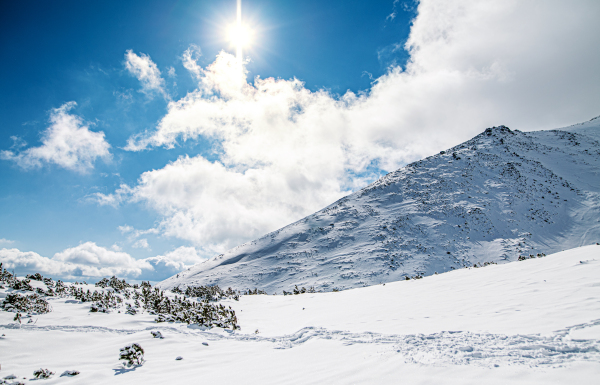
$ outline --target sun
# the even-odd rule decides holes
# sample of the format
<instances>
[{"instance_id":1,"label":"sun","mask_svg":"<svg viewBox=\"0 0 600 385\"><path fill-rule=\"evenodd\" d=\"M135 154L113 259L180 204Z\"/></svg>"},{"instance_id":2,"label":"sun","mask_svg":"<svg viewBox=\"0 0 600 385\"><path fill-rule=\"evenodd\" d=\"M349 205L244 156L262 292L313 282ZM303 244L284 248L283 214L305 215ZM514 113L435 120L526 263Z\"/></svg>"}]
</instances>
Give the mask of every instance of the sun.
<instances>
[{"instance_id":1,"label":"sun","mask_svg":"<svg viewBox=\"0 0 600 385\"><path fill-rule=\"evenodd\" d=\"M247 47L251 42L252 35L252 31L244 25L236 23L230 26L227 31L228 39L232 45L238 49Z\"/></svg>"},{"instance_id":2,"label":"sun","mask_svg":"<svg viewBox=\"0 0 600 385\"><path fill-rule=\"evenodd\" d=\"M236 55L238 63L243 63L243 54L242 52L243 48L247 47L251 41L252 35L252 31L248 28L242 23L242 7L241 0L237 0L236 24L231 24L227 30L228 39L235 48L236 50Z\"/></svg>"}]
</instances>

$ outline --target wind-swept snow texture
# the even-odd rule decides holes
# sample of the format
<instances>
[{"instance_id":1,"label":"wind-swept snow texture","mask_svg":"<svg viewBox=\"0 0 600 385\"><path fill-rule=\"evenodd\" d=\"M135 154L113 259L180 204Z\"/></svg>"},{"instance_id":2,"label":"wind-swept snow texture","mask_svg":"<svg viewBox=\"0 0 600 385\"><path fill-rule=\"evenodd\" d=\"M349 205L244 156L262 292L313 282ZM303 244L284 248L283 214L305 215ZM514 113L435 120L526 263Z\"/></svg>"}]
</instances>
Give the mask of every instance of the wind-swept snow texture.
<instances>
[{"instance_id":1,"label":"wind-swept snow texture","mask_svg":"<svg viewBox=\"0 0 600 385\"><path fill-rule=\"evenodd\" d=\"M417 280L403 281L344 291L287 296L249 295L221 301L236 310L241 330L207 329L183 323L154 323L155 316L145 311L132 315L124 313L89 313L90 302L82 303L71 298L46 297L54 310L48 314L24 316L22 326L13 321L14 313L0 311L0 346L1 378L13 374L27 384L39 367L58 373L43 384L424 384L545 384L597 385L600 374L600 246L591 245L539 258L480 268L462 269ZM133 343L143 346L145 363L141 366L125 367L118 361L120 348ZM81 372L74 379L57 376L67 370ZM0 289L0 299L13 289ZM163 339L153 337L159 330Z\"/></svg>"},{"instance_id":2,"label":"wind-swept snow texture","mask_svg":"<svg viewBox=\"0 0 600 385\"><path fill-rule=\"evenodd\" d=\"M159 284L163 289L178 286L215 284L242 289L258 287L271 293L291 290L296 285L327 291L359 287L400 280L418 275L425 276L488 261L500 263L515 260L521 255L551 253L600 241L600 117L588 122L558 130L530 132L513 131L503 126L490 128L467 142L392 172L366 187L301 220L197 265Z\"/></svg>"}]
</instances>

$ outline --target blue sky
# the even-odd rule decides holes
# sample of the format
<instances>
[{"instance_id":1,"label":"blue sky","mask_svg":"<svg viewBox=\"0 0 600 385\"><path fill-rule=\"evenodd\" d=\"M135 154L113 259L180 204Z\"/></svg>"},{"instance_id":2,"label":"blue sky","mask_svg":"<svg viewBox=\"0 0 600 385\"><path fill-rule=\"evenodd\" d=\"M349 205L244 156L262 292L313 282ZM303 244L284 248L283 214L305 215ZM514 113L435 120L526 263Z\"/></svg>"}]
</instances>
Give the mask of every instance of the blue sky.
<instances>
[{"instance_id":1,"label":"blue sky","mask_svg":"<svg viewBox=\"0 0 600 385\"><path fill-rule=\"evenodd\" d=\"M225 36L226 26L235 20L235 1L109 1L3 2L0 14L0 71L0 171L0 260L24 273L37 269L69 279L81 275L91 280L113 272L136 279L162 279L189 265L288 224L369 183L382 174L467 139L491 125L505 124L523 130L554 128L586 120L599 115L599 55L593 52L600 34L591 16L598 7L596 2L503 4L464 1L453 4L435 1L243 1L243 22L254 32L252 42L244 50L245 80L236 79L235 50Z\"/></svg>"}]
</instances>

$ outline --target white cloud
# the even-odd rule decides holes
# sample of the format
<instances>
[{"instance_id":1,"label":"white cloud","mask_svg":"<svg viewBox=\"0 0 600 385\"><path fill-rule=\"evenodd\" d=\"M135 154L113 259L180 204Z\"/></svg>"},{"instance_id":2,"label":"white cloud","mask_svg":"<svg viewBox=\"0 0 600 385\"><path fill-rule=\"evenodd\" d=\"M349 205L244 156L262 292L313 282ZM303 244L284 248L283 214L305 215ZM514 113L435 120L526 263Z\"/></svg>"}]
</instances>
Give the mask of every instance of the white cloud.
<instances>
[{"instance_id":1,"label":"white cloud","mask_svg":"<svg viewBox=\"0 0 600 385\"><path fill-rule=\"evenodd\" d=\"M70 248L55 254L53 258L44 257L34 252L23 252L15 248L9 249L0 249L0 261L5 269L14 270L19 275L23 275L37 272L55 279L97 279L115 275L121 278L148 280L162 280L203 260L193 247L181 247L163 255L149 258L136 260L126 253L119 251L118 247L113 246L111 250L99 246L92 242L86 242L76 247Z\"/></svg>"},{"instance_id":2,"label":"white cloud","mask_svg":"<svg viewBox=\"0 0 600 385\"><path fill-rule=\"evenodd\" d=\"M184 53L181 59L184 66L193 76L196 79L201 79L202 75L204 72L202 68L197 64L197 59L201 56L201 52L200 48L195 45L191 45Z\"/></svg>"},{"instance_id":3,"label":"white cloud","mask_svg":"<svg viewBox=\"0 0 600 385\"><path fill-rule=\"evenodd\" d=\"M164 234L192 241L208 249L219 251L277 228L320 208L374 178L373 167L391 171L406 163L432 154L468 139L487 127L502 124L521 130L544 129L563 126L598 115L600 91L600 51L591 48L600 46L600 26L595 17L600 11L600 2L576 2L458 1L425 0L420 2L406 47L410 53L410 60L405 69L395 66L375 81L368 93L335 96L325 91L311 92L298 80L255 79L252 85L232 55L222 52L210 66L201 69L189 49L183 56L184 65L200 83L198 89L169 104L168 112L159 122L156 130L130 138L126 149L139 150L153 146L173 147L177 141L204 137L219 143L219 160L211 162L200 156L180 158L161 169L142 173L136 186L122 188L127 194L116 193L114 200L146 201L165 217L159 228Z\"/></svg>"},{"instance_id":4,"label":"white cloud","mask_svg":"<svg viewBox=\"0 0 600 385\"><path fill-rule=\"evenodd\" d=\"M121 184L119 188L113 194L94 193L87 196L87 200L94 202L102 206L111 206L116 207L129 197L131 194L131 188L125 184ZM119 226L119 230L124 231Z\"/></svg>"},{"instance_id":5,"label":"white cloud","mask_svg":"<svg viewBox=\"0 0 600 385\"><path fill-rule=\"evenodd\" d=\"M139 277L144 270L153 270L152 266L143 260L136 260L126 253L106 249L91 242L87 242L76 247L67 249L56 254L51 258L44 257L34 252L23 252L15 248L11 249L0 249L0 260L3 264L4 268L13 269L20 275L37 272L54 278L73 279L82 277L97 278L114 275L132 278Z\"/></svg>"},{"instance_id":6,"label":"white cloud","mask_svg":"<svg viewBox=\"0 0 600 385\"><path fill-rule=\"evenodd\" d=\"M165 90L165 83L157 66L148 55L141 53L139 56L131 50L127 50L125 56L125 68L140 81L142 86L142 92L150 96L154 93L160 93L165 99L169 99L169 95Z\"/></svg>"},{"instance_id":7,"label":"white cloud","mask_svg":"<svg viewBox=\"0 0 600 385\"><path fill-rule=\"evenodd\" d=\"M165 254L148 258L145 260L154 267L154 275L149 277L148 279L157 280L163 280L196 264L206 259L202 257L194 247L187 247L183 246Z\"/></svg>"},{"instance_id":8,"label":"white cloud","mask_svg":"<svg viewBox=\"0 0 600 385\"><path fill-rule=\"evenodd\" d=\"M43 163L53 163L64 168L83 173L93 168L93 162L100 157L106 160L110 158L109 145L105 140L104 132L96 132L90 131L88 126L84 124L81 117L68 113L77 103L69 102L50 112L50 125L43 134L42 145L38 147L32 147L20 152L6 151L0 151L0 158L13 161L24 169L41 167Z\"/></svg>"},{"instance_id":9,"label":"white cloud","mask_svg":"<svg viewBox=\"0 0 600 385\"><path fill-rule=\"evenodd\" d=\"M12 244L15 242L12 240L10 240L3 238L0 239L0 244Z\"/></svg>"},{"instance_id":10,"label":"white cloud","mask_svg":"<svg viewBox=\"0 0 600 385\"><path fill-rule=\"evenodd\" d=\"M122 276L138 276L142 273L142 269L152 270L151 266L143 260L136 260L125 252L110 250L97 245L93 242L86 242L75 247L66 249L61 252L55 254L52 260L56 262L61 262L68 266L72 265L81 268L81 275L88 276L104 276L111 274Z\"/></svg>"},{"instance_id":11,"label":"white cloud","mask_svg":"<svg viewBox=\"0 0 600 385\"><path fill-rule=\"evenodd\" d=\"M138 240L131 246L134 248L141 248L149 250L151 249L147 240L148 239L143 238Z\"/></svg>"}]
</instances>

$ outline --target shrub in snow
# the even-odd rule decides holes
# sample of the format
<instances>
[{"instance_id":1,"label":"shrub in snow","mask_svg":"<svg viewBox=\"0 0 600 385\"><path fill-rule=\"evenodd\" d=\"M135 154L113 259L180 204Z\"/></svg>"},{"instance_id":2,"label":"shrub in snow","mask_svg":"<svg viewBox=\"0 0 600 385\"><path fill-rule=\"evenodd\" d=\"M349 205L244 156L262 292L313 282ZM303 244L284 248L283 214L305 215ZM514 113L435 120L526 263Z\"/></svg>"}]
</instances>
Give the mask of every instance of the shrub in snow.
<instances>
[{"instance_id":1,"label":"shrub in snow","mask_svg":"<svg viewBox=\"0 0 600 385\"><path fill-rule=\"evenodd\" d=\"M127 283L124 279L120 280L114 276L110 278L110 280L106 278L104 278L96 283L95 286L97 287L106 288L108 287L113 288L116 292L120 292L125 290L132 287L131 286L131 285Z\"/></svg>"},{"instance_id":2,"label":"shrub in snow","mask_svg":"<svg viewBox=\"0 0 600 385\"><path fill-rule=\"evenodd\" d=\"M144 351L140 345L136 343L131 344L120 349L120 354L119 359L125 361L124 364L126 366L138 365L142 365L144 358Z\"/></svg>"},{"instance_id":3,"label":"shrub in snow","mask_svg":"<svg viewBox=\"0 0 600 385\"><path fill-rule=\"evenodd\" d=\"M180 356L179 356L175 358L177 359L175 360L180 360L184 359Z\"/></svg>"},{"instance_id":4,"label":"shrub in snow","mask_svg":"<svg viewBox=\"0 0 600 385\"><path fill-rule=\"evenodd\" d=\"M189 286L185 288L185 291L178 287L171 289L172 292L179 294L183 294L189 297L194 297L211 302L215 302L224 299L230 298L235 300L239 300L239 294L234 291L231 287L224 291L217 285L213 285L211 286L208 285L204 286Z\"/></svg>"},{"instance_id":5,"label":"shrub in snow","mask_svg":"<svg viewBox=\"0 0 600 385\"><path fill-rule=\"evenodd\" d=\"M41 368L33 372L35 378L40 379L47 379L51 377L54 373L46 369Z\"/></svg>"},{"instance_id":6,"label":"shrub in snow","mask_svg":"<svg viewBox=\"0 0 600 385\"><path fill-rule=\"evenodd\" d=\"M155 338L163 339L164 338L161 333L160 331L151 331L152 336Z\"/></svg>"},{"instance_id":7,"label":"shrub in snow","mask_svg":"<svg viewBox=\"0 0 600 385\"><path fill-rule=\"evenodd\" d=\"M90 307L90 312L96 312L105 313L109 313L110 311L111 310L105 307L100 303L93 303Z\"/></svg>"},{"instance_id":8,"label":"shrub in snow","mask_svg":"<svg viewBox=\"0 0 600 385\"><path fill-rule=\"evenodd\" d=\"M22 382L18 381L16 381L17 377L13 374L11 374L6 376L2 379L0 379L0 384L20 385L24 385Z\"/></svg>"},{"instance_id":9,"label":"shrub in snow","mask_svg":"<svg viewBox=\"0 0 600 385\"><path fill-rule=\"evenodd\" d=\"M22 312L42 314L50 312L51 308L46 300L37 294L23 295L16 293L9 293L0 305L5 311Z\"/></svg>"},{"instance_id":10,"label":"shrub in snow","mask_svg":"<svg viewBox=\"0 0 600 385\"><path fill-rule=\"evenodd\" d=\"M132 308L131 304L127 303L126 315L127 314L133 315L137 314L137 310L133 307Z\"/></svg>"},{"instance_id":11,"label":"shrub in snow","mask_svg":"<svg viewBox=\"0 0 600 385\"><path fill-rule=\"evenodd\" d=\"M7 286L15 290L34 291L33 287L29 284L30 280L28 279L21 280L17 279L16 275L12 274L7 270L3 268L3 264L0 262L0 282L7 284Z\"/></svg>"},{"instance_id":12,"label":"shrub in snow","mask_svg":"<svg viewBox=\"0 0 600 385\"><path fill-rule=\"evenodd\" d=\"M30 285L30 281L29 279L19 280L15 278L7 285L11 288L15 290L32 291L34 291L34 288Z\"/></svg>"},{"instance_id":13,"label":"shrub in snow","mask_svg":"<svg viewBox=\"0 0 600 385\"><path fill-rule=\"evenodd\" d=\"M294 295L302 294L306 293L306 288L304 287L303 286L300 290L296 284L295 287L293 290Z\"/></svg>"},{"instance_id":14,"label":"shrub in snow","mask_svg":"<svg viewBox=\"0 0 600 385\"><path fill-rule=\"evenodd\" d=\"M237 321L237 317L231 307L227 308L221 304L211 304L208 300L200 301L193 301L183 297L176 297L172 300L156 287L151 291L151 287L143 286L140 297L145 307L149 313L158 315L155 322L184 322L190 324L198 324L202 326L227 328L231 327L234 330L238 328Z\"/></svg>"},{"instance_id":15,"label":"shrub in snow","mask_svg":"<svg viewBox=\"0 0 600 385\"><path fill-rule=\"evenodd\" d=\"M518 260L521 261L529 259L537 258L541 258L546 256L547 255L543 253L539 253L536 255L531 254L528 256L520 256L519 255Z\"/></svg>"},{"instance_id":16,"label":"shrub in snow","mask_svg":"<svg viewBox=\"0 0 600 385\"><path fill-rule=\"evenodd\" d=\"M268 294L264 291L256 288L254 290L250 289L249 289L245 292L241 293L244 295L251 295Z\"/></svg>"},{"instance_id":17,"label":"shrub in snow","mask_svg":"<svg viewBox=\"0 0 600 385\"><path fill-rule=\"evenodd\" d=\"M61 374L60 377L72 377L80 374L80 372L75 370L67 370Z\"/></svg>"},{"instance_id":18,"label":"shrub in snow","mask_svg":"<svg viewBox=\"0 0 600 385\"><path fill-rule=\"evenodd\" d=\"M296 284L293 290L293 294L295 295L307 293L316 293L316 291L314 287L312 286L308 289L307 289L304 287L303 287L299 289L297 285ZM284 291L284 295L291 295L292 293ZM261 294L266 294L266 292L262 292Z\"/></svg>"},{"instance_id":19,"label":"shrub in snow","mask_svg":"<svg viewBox=\"0 0 600 385\"><path fill-rule=\"evenodd\" d=\"M39 273L34 273L36 274L32 274L26 275L26 277L27 279L39 281L43 281L43 276Z\"/></svg>"}]
</instances>

